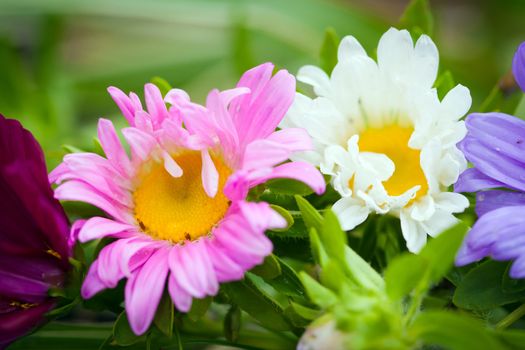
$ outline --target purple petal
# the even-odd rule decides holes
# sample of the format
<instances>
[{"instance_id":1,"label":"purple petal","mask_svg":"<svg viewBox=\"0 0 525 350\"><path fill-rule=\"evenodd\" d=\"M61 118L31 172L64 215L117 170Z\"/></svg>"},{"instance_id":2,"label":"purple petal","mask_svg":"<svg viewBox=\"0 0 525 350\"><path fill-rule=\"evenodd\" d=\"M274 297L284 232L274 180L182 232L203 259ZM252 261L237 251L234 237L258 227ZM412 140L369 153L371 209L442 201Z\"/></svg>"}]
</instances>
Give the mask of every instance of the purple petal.
<instances>
[{"instance_id":1,"label":"purple petal","mask_svg":"<svg viewBox=\"0 0 525 350\"><path fill-rule=\"evenodd\" d=\"M469 168L462 173L459 177L457 181L454 186L454 192L476 192L482 190L493 188L502 187L506 187L506 185L487 176L475 168Z\"/></svg>"},{"instance_id":2,"label":"purple petal","mask_svg":"<svg viewBox=\"0 0 525 350\"><path fill-rule=\"evenodd\" d=\"M484 191L477 194L476 207L476 212L479 218L480 217L488 212L502 207L517 206L525 206L525 193L495 190L490 191Z\"/></svg>"},{"instance_id":3,"label":"purple petal","mask_svg":"<svg viewBox=\"0 0 525 350\"><path fill-rule=\"evenodd\" d=\"M13 310L9 312L2 312L3 308L0 304L0 349L2 349L11 342L29 332L33 328L44 322L44 314L50 310L54 305L54 301L49 300L35 306L28 308L17 307Z\"/></svg>"},{"instance_id":4,"label":"purple petal","mask_svg":"<svg viewBox=\"0 0 525 350\"><path fill-rule=\"evenodd\" d=\"M466 120L466 124L468 131L467 138L473 138L482 143L488 148L497 152L505 155L521 163L525 163L525 121L510 115L499 113L475 113L468 116ZM469 158L467 152L466 156Z\"/></svg>"},{"instance_id":5,"label":"purple petal","mask_svg":"<svg viewBox=\"0 0 525 350\"><path fill-rule=\"evenodd\" d=\"M525 190L525 164L520 162L497 150L488 146L479 140L468 136L460 144L461 148L468 160L472 162L479 171L488 176L513 188Z\"/></svg>"},{"instance_id":6,"label":"purple petal","mask_svg":"<svg viewBox=\"0 0 525 350\"><path fill-rule=\"evenodd\" d=\"M489 247L495 242L499 240L513 239L518 234L520 234L525 226L525 216L522 214L525 213L525 206L513 206L509 207L504 207L490 211L478 219L467 236L467 243L471 249L479 249L485 247Z\"/></svg>"},{"instance_id":7,"label":"purple petal","mask_svg":"<svg viewBox=\"0 0 525 350\"><path fill-rule=\"evenodd\" d=\"M525 93L525 42L522 42L518 48L514 56L512 68L513 74L516 81L520 87Z\"/></svg>"}]
</instances>

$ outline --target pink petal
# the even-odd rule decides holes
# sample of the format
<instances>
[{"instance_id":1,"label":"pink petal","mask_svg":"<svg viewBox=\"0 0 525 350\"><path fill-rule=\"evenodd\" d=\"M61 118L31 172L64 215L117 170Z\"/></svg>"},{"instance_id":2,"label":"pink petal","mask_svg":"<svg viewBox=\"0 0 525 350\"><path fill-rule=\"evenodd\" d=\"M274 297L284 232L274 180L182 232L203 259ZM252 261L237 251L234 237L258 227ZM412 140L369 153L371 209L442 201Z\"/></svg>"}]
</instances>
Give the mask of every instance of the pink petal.
<instances>
[{"instance_id":1,"label":"pink petal","mask_svg":"<svg viewBox=\"0 0 525 350\"><path fill-rule=\"evenodd\" d=\"M71 226L70 233L68 239L68 246L70 253L71 257L73 254L73 249L75 245L79 238L79 233L83 226L86 222L88 220L79 219L74 222Z\"/></svg>"},{"instance_id":2,"label":"pink petal","mask_svg":"<svg viewBox=\"0 0 525 350\"><path fill-rule=\"evenodd\" d=\"M125 302L127 315L131 328L136 335L140 335L146 332L152 322L164 290L168 273L168 266L167 262L168 254L168 249L160 249L155 252L143 266L135 271L128 280L125 289Z\"/></svg>"},{"instance_id":3,"label":"pink petal","mask_svg":"<svg viewBox=\"0 0 525 350\"><path fill-rule=\"evenodd\" d=\"M245 151L242 165L242 169L247 170L257 169L265 167L272 167L287 160L291 154L291 152L280 144L275 142L264 139L259 139L248 144Z\"/></svg>"},{"instance_id":4,"label":"pink petal","mask_svg":"<svg viewBox=\"0 0 525 350\"><path fill-rule=\"evenodd\" d=\"M270 229L283 228L287 226L287 223L285 219L271 208L269 204L264 202L247 202L243 201L238 203L242 213L253 230L261 232Z\"/></svg>"},{"instance_id":5,"label":"pink petal","mask_svg":"<svg viewBox=\"0 0 525 350\"><path fill-rule=\"evenodd\" d=\"M273 132L291 105L295 95L295 81L294 77L284 70L279 71L273 78L270 78L273 68L273 64L267 63L256 67L246 72L238 83L237 87L248 87L252 93L239 98L232 102L230 106L230 111L241 139L241 145L245 145L256 139L265 138Z\"/></svg>"},{"instance_id":6,"label":"pink petal","mask_svg":"<svg viewBox=\"0 0 525 350\"><path fill-rule=\"evenodd\" d=\"M164 246L163 242L159 241L155 241L148 238L146 239L138 238L140 239L129 239L127 244L127 248L121 253L121 257L119 261L119 267L122 272L125 276L129 278L134 270L138 268L143 265L156 250Z\"/></svg>"},{"instance_id":7,"label":"pink petal","mask_svg":"<svg viewBox=\"0 0 525 350\"><path fill-rule=\"evenodd\" d=\"M118 169L123 176L129 176L132 171L131 163L117 135L114 127L111 121L101 118L98 125L98 135L103 149L108 159L115 168Z\"/></svg>"},{"instance_id":8,"label":"pink petal","mask_svg":"<svg viewBox=\"0 0 525 350\"><path fill-rule=\"evenodd\" d=\"M231 104L232 100L233 100L240 96L247 94L248 94L252 91L248 88L244 87L237 87L239 88L235 88L221 91L220 94L223 101L225 105Z\"/></svg>"},{"instance_id":9,"label":"pink petal","mask_svg":"<svg viewBox=\"0 0 525 350\"><path fill-rule=\"evenodd\" d=\"M99 217L94 217L86 221L79 233L78 239L82 242L86 242L95 239L97 239L127 231L134 231L136 228L132 225L115 221L110 219Z\"/></svg>"},{"instance_id":10,"label":"pink petal","mask_svg":"<svg viewBox=\"0 0 525 350\"><path fill-rule=\"evenodd\" d=\"M81 294L82 298L86 299L90 299L92 297L96 294L105 289L106 289L106 285L102 282L98 276L98 260L95 260L92 264L84 280L81 290Z\"/></svg>"},{"instance_id":11,"label":"pink petal","mask_svg":"<svg viewBox=\"0 0 525 350\"><path fill-rule=\"evenodd\" d=\"M197 242L189 242L182 246L176 246L171 249L169 261L170 269L172 274L177 281L177 284L193 297L202 298L209 294L216 294L218 286L210 260L207 256L207 252L204 246Z\"/></svg>"},{"instance_id":12,"label":"pink petal","mask_svg":"<svg viewBox=\"0 0 525 350\"><path fill-rule=\"evenodd\" d=\"M164 99L165 102L170 104L174 106L177 106L188 103L190 99L189 95L183 90L179 89L171 89L166 95Z\"/></svg>"},{"instance_id":13,"label":"pink petal","mask_svg":"<svg viewBox=\"0 0 525 350\"><path fill-rule=\"evenodd\" d=\"M201 151L202 161L202 180L204 189L206 193L210 198L214 198L217 194L219 182L219 176L218 172L208 151L208 150Z\"/></svg>"},{"instance_id":14,"label":"pink petal","mask_svg":"<svg viewBox=\"0 0 525 350\"><path fill-rule=\"evenodd\" d=\"M265 139L271 141L281 144L284 148L285 147L292 152L308 151L313 149L313 145L312 140L308 133L305 129L299 128L288 128L274 132Z\"/></svg>"},{"instance_id":15,"label":"pink petal","mask_svg":"<svg viewBox=\"0 0 525 350\"><path fill-rule=\"evenodd\" d=\"M163 157L165 170L173 177L176 178L181 177L183 174L183 170L176 162L167 151L163 151L162 155Z\"/></svg>"},{"instance_id":16,"label":"pink petal","mask_svg":"<svg viewBox=\"0 0 525 350\"><path fill-rule=\"evenodd\" d=\"M152 118L154 126L160 126L163 120L168 116L168 112L161 93L157 86L153 84L149 83L145 85L145 98L148 111Z\"/></svg>"},{"instance_id":17,"label":"pink petal","mask_svg":"<svg viewBox=\"0 0 525 350\"><path fill-rule=\"evenodd\" d=\"M285 163L274 168L270 175L262 176L251 183L251 186L255 186L271 179L282 178L288 178L303 182L311 188L318 194L324 193L326 185L325 181L318 169L309 163L296 161L296 162Z\"/></svg>"},{"instance_id":18,"label":"pink petal","mask_svg":"<svg viewBox=\"0 0 525 350\"><path fill-rule=\"evenodd\" d=\"M100 252L97 259L98 263L98 274L99 278L108 288L112 288L116 287L118 283L124 276L123 272L122 272L118 263L122 253L126 248L127 240L121 239L104 247Z\"/></svg>"},{"instance_id":19,"label":"pink petal","mask_svg":"<svg viewBox=\"0 0 525 350\"><path fill-rule=\"evenodd\" d=\"M122 112L122 113L127 120L132 127L134 124L134 116L137 111L134 104L130 98L126 94L116 87L110 86L107 90L111 96L114 101Z\"/></svg>"},{"instance_id":20,"label":"pink petal","mask_svg":"<svg viewBox=\"0 0 525 350\"><path fill-rule=\"evenodd\" d=\"M215 273L219 282L228 282L242 279L244 275L245 271L242 267L229 257L229 255L223 250L221 245L217 243L215 239L207 241L207 249L211 260L214 267Z\"/></svg>"},{"instance_id":21,"label":"pink petal","mask_svg":"<svg viewBox=\"0 0 525 350\"><path fill-rule=\"evenodd\" d=\"M179 286L175 278L172 273L168 280L168 289L171 297L177 309L182 312L187 312L191 309L192 301L192 296Z\"/></svg>"},{"instance_id":22,"label":"pink petal","mask_svg":"<svg viewBox=\"0 0 525 350\"><path fill-rule=\"evenodd\" d=\"M206 106L211 113L210 115L212 122L213 120L216 133L219 138L221 147L226 155L232 155L238 153L238 144L239 144L237 131L234 124L231 116L218 90L213 90L207 95Z\"/></svg>"},{"instance_id":23,"label":"pink petal","mask_svg":"<svg viewBox=\"0 0 525 350\"><path fill-rule=\"evenodd\" d=\"M81 181L71 180L58 186L55 191L55 198L62 200L79 201L89 203L101 209L118 220L124 222L133 222L134 220L130 209L98 192L95 188Z\"/></svg>"},{"instance_id":24,"label":"pink petal","mask_svg":"<svg viewBox=\"0 0 525 350\"><path fill-rule=\"evenodd\" d=\"M64 163L67 167L68 171L62 173L58 181L71 180L78 180L87 184L96 189L99 193L109 195L112 199L117 201L126 206L132 206L132 199L128 182L121 177L109 163L106 159L93 154L91 158L86 154L79 153L68 155L64 158Z\"/></svg>"},{"instance_id":25,"label":"pink petal","mask_svg":"<svg viewBox=\"0 0 525 350\"><path fill-rule=\"evenodd\" d=\"M123 133L130 146L132 154L134 160L137 159L142 162L151 158L151 154L157 145L155 138L149 134L137 128L131 127L122 129L122 133Z\"/></svg>"},{"instance_id":26,"label":"pink petal","mask_svg":"<svg viewBox=\"0 0 525 350\"><path fill-rule=\"evenodd\" d=\"M138 111L135 115L135 127L143 131L148 133L152 133L154 129L153 124L153 122L151 116L147 113L143 111Z\"/></svg>"}]
</instances>

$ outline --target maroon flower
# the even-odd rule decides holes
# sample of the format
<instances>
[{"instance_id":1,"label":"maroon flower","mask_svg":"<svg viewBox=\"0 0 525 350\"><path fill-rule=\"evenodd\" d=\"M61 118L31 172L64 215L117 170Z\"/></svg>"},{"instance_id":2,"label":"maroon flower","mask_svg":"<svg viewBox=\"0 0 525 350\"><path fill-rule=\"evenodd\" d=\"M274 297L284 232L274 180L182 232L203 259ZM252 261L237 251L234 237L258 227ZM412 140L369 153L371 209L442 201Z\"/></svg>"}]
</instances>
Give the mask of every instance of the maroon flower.
<instances>
[{"instance_id":1,"label":"maroon flower","mask_svg":"<svg viewBox=\"0 0 525 350\"><path fill-rule=\"evenodd\" d=\"M69 226L67 218L60 204L54 197L49 184L43 153L39 145L30 132L24 129L18 121L7 119L0 115L0 348L4 348L8 344L42 323L45 319L44 315L53 307L55 300L48 295L49 288L62 286L69 265L68 260L69 255L67 241Z\"/></svg>"}]
</instances>

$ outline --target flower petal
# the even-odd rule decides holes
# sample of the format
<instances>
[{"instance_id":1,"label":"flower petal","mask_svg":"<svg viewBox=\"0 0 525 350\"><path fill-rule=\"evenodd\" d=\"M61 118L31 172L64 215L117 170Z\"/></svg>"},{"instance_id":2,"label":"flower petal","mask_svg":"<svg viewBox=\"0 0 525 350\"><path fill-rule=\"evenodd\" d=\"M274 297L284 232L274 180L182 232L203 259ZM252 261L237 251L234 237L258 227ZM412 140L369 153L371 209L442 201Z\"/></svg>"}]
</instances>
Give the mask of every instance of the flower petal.
<instances>
[{"instance_id":1,"label":"flower petal","mask_svg":"<svg viewBox=\"0 0 525 350\"><path fill-rule=\"evenodd\" d=\"M160 249L155 252L141 268L135 271L127 281L125 289L125 297L126 311L131 328L136 335L140 335L146 332L152 322L165 287L168 273L168 266L167 262L169 249Z\"/></svg>"}]
</instances>

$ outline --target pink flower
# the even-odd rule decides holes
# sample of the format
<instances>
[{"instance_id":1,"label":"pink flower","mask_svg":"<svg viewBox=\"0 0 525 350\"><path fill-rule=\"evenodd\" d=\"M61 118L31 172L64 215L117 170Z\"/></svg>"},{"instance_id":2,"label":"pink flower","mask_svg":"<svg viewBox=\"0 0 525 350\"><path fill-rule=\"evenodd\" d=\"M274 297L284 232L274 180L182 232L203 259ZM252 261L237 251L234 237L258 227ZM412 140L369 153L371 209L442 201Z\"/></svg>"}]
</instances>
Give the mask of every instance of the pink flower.
<instances>
[{"instance_id":1,"label":"pink flower","mask_svg":"<svg viewBox=\"0 0 525 350\"><path fill-rule=\"evenodd\" d=\"M151 323L167 281L168 289L175 306L184 313L190 309L192 299L215 295L220 283L241 279L246 271L259 264L272 250L272 243L264 234L265 230L285 226L285 221L264 202L247 202L246 198L250 188L274 178L289 178L302 181L321 194L326 186L317 168L302 162L286 162L292 153L312 149L311 140L302 128L274 131L291 104L295 93L295 79L283 69L272 77L273 64L267 63L246 71L235 89L210 92L205 107L192 103L185 91L173 89L163 99L159 90L152 83L145 86L146 112L136 94L126 95L115 87L108 88L109 92L131 126L121 130L130 147L131 159L127 155L111 122L105 119L99 120L98 135L107 158L91 153L70 154L50 175L50 180L61 184L56 190L57 199L87 202L104 210L110 218L94 217L86 221L77 237L83 242L104 237L117 239L102 250L90 269L82 288L82 296L88 299L103 289L115 287L121 278L126 278L125 303L130 324L136 334L143 334Z\"/></svg>"}]
</instances>

